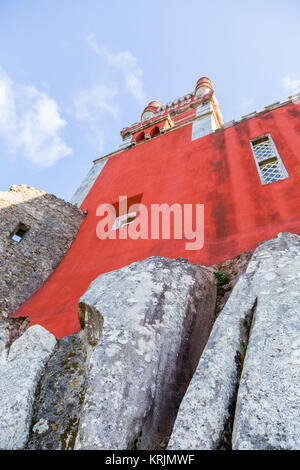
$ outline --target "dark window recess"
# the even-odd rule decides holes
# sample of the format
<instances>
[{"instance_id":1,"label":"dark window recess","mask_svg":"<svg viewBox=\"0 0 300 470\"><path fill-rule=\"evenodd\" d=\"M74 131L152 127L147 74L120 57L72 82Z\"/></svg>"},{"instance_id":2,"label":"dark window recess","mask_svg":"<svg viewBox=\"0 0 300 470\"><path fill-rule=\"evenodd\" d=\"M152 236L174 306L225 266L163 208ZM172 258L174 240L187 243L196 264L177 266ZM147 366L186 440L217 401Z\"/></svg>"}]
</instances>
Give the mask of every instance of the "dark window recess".
<instances>
[{"instance_id":1,"label":"dark window recess","mask_svg":"<svg viewBox=\"0 0 300 470\"><path fill-rule=\"evenodd\" d=\"M120 209L119 202L117 202L113 204L116 212L116 218L112 228L112 230L117 230L130 224L134 221L137 215L137 211L133 212L130 212L126 214L120 214ZM129 210L133 204L140 204L143 194L144 193L140 193L127 199L127 210Z\"/></svg>"},{"instance_id":2,"label":"dark window recess","mask_svg":"<svg viewBox=\"0 0 300 470\"><path fill-rule=\"evenodd\" d=\"M19 223L18 225L12 234L11 237L12 240L18 243L22 240L25 234L29 229L29 227L22 223Z\"/></svg>"}]
</instances>

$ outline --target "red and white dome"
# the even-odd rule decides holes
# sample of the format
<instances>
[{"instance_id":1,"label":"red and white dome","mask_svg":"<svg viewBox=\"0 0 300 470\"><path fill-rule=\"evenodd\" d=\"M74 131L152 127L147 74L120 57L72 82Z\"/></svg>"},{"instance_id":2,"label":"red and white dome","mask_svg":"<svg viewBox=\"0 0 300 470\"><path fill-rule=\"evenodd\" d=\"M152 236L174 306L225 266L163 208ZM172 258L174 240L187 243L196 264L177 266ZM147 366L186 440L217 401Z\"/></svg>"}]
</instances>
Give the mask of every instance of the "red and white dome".
<instances>
[{"instance_id":1,"label":"red and white dome","mask_svg":"<svg viewBox=\"0 0 300 470\"><path fill-rule=\"evenodd\" d=\"M157 112L157 110L161 105L162 104L155 100L149 103L144 110L141 116L141 121L145 121L152 118Z\"/></svg>"}]
</instances>

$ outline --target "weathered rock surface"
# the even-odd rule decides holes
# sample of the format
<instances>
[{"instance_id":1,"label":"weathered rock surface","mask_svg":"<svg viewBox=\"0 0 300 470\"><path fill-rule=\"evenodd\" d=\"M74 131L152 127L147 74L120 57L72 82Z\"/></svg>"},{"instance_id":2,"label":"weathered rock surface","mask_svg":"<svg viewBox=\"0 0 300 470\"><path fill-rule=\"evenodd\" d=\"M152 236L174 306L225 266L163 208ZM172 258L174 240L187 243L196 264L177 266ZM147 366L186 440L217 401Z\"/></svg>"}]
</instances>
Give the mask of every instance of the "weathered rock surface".
<instances>
[{"instance_id":1,"label":"weathered rock surface","mask_svg":"<svg viewBox=\"0 0 300 470\"><path fill-rule=\"evenodd\" d=\"M292 234L280 234L274 239L263 243L256 249L245 274L241 276L224 308L219 315L195 373L180 407L169 444L169 449L208 449L231 448L231 436L233 449L300 449L300 392L299 388L300 378L299 336L300 328L300 237ZM233 435L231 428L234 419Z\"/></svg>"},{"instance_id":2,"label":"weathered rock surface","mask_svg":"<svg viewBox=\"0 0 300 470\"><path fill-rule=\"evenodd\" d=\"M9 331L5 321L0 321L0 363L6 360L6 352L7 346L9 342Z\"/></svg>"},{"instance_id":3,"label":"weathered rock surface","mask_svg":"<svg viewBox=\"0 0 300 470\"><path fill-rule=\"evenodd\" d=\"M223 309L226 303L229 298L234 287L240 277L246 270L249 262L253 254L253 251L248 251L240 254L234 258L227 260L209 267L214 273L218 272L223 274L228 278L221 286L217 291L216 312L216 316Z\"/></svg>"},{"instance_id":4,"label":"weathered rock surface","mask_svg":"<svg viewBox=\"0 0 300 470\"><path fill-rule=\"evenodd\" d=\"M47 330L37 325L26 330L27 318L0 320L0 449L163 449L168 443L169 450L192 449L300 449L300 236L280 233L275 239L262 243L255 251L245 273L241 275L210 333L215 317L216 287L212 269L179 260L155 257L135 263L119 270L101 275L91 285L79 302L79 319L84 330L58 341ZM232 259L227 265L230 272L228 290L235 284L239 272L244 269L249 257L247 252L237 263ZM218 264L217 270L227 271Z\"/></svg>"},{"instance_id":5,"label":"weathered rock surface","mask_svg":"<svg viewBox=\"0 0 300 470\"><path fill-rule=\"evenodd\" d=\"M251 283L248 287L258 299L257 305L238 393L233 432L233 449L264 449L300 449L300 237L292 234L280 234L277 238L264 243L257 248L247 271L253 270L254 275Z\"/></svg>"},{"instance_id":6,"label":"weathered rock surface","mask_svg":"<svg viewBox=\"0 0 300 470\"><path fill-rule=\"evenodd\" d=\"M39 325L35 325L30 328L19 338L14 342L10 348L6 362L0 365L0 449L23 449L27 440L31 421L32 409L36 387L45 365L55 347L56 343L55 337Z\"/></svg>"},{"instance_id":7,"label":"weathered rock surface","mask_svg":"<svg viewBox=\"0 0 300 470\"><path fill-rule=\"evenodd\" d=\"M248 289L253 274L243 274L234 288L226 305L219 315L215 323L211 334L189 386L180 406L169 444L167 449L184 449L201 450L226 449L230 448L233 415L240 372L243 358L244 348L247 341L247 333L255 307L256 299L254 294Z\"/></svg>"},{"instance_id":8,"label":"weathered rock surface","mask_svg":"<svg viewBox=\"0 0 300 470\"><path fill-rule=\"evenodd\" d=\"M26 318L23 317L19 318L8 318L4 320L0 320L0 360L1 362L1 357L5 357L4 356L3 352L8 353L8 349L11 344L20 336L24 333L28 326L29 322Z\"/></svg>"},{"instance_id":9,"label":"weathered rock surface","mask_svg":"<svg viewBox=\"0 0 300 470\"><path fill-rule=\"evenodd\" d=\"M0 319L4 319L11 315L47 278L57 266L71 245L84 218L83 212L75 206L45 192L23 185L13 185L9 191L0 192ZM20 242L13 241L11 237L15 232L20 223L29 228Z\"/></svg>"},{"instance_id":10,"label":"weathered rock surface","mask_svg":"<svg viewBox=\"0 0 300 470\"><path fill-rule=\"evenodd\" d=\"M27 328L29 324L29 320L25 317L18 318L8 318L0 320L0 364L6 362L10 346L16 339L22 335Z\"/></svg>"},{"instance_id":11,"label":"weathered rock surface","mask_svg":"<svg viewBox=\"0 0 300 470\"><path fill-rule=\"evenodd\" d=\"M81 407L83 399L85 378L85 365L86 355L84 342L82 339L83 331L64 338L57 341L57 347L47 364L43 376L40 381L38 387L34 407L31 430L29 440L26 448L32 450L68 450L73 449L77 432Z\"/></svg>"},{"instance_id":12,"label":"weathered rock surface","mask_svg":"<svg viewBox=\"0 0 300 470\"><path fill-rule=\"evenodd\" d=\"M184 259L174 260L158 257L154 257L130 265L122 269L99 276L91 285L80 301L79 313L81 322L87 329L91 330L86 323L95 321L99 328L103 328L101 340L92 353L89 360L85 399L83 405L76 443L76 449L155 449L166 446L180 402L196 366L211 329L214 317L216 293L215 281L212 274L204 267L190 264ZM98 319L101 314L102 322Z\"/></svg>"}]
</instances>

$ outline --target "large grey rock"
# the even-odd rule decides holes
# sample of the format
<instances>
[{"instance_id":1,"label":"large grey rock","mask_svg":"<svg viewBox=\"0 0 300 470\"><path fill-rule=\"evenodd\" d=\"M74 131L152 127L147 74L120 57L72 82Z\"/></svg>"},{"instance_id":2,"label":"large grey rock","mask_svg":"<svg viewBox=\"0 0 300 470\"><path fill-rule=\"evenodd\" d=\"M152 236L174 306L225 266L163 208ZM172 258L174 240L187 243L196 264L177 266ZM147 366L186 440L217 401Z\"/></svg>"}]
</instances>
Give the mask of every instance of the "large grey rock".
<instances>
[{"instance_id":1,"label":"large grey rock","mask_svg":"<svg viewBox=\"0 0 300 470\"><path fill-rule=\"evenodd\" d=\"M243 274L234 288L226 305L219 315L214 325L213 329L187 391L182 401L168 446L170 450L190 449L195 450L201 450L226 449L230 448L233 415L239 378L245 345L247 340L247 332L255 306L255 297L249 289L249 285L253 274Z\"/></svg>"},{"instance_id":2,"label":"large grey rock","mask_svg":"<svg viewBox=\"0 0 300 470\"><path fill-rule=\"evenodd\" d=\"M233 449L300 449L300 236L281 233L277 238L262 244L255 252L248 269L255 272L249 288L258 301L238 393L233 432Z\"/></svg>"},{"instance_id":3,"label":"large grey rock","mask_svg":"<svg viewBox=\"0 0 300 470\"><path fill-rule=\"evenodd\" d=\"M274 239L263 243L256 249L245 274L241 276L224 308L219 315L195 373L180 407L169 444L169 449L213 449L226 448L241 449L300 449L300 443L300 369L300 237L292 234L280 234Z\"/></svg>"},{"instance_id":4,"label":"large grey rock","mask_svg":"<svg viewBox=\"0 0 300 470\"><path fill-rule=\"evenodd\" d=\"M69 450L73 449L75 441L84 393L85 373L85 362L86 358L85 345L82 339L82 330L80 332L58 340L56 349L46 366L37 391L34 406L31 430L26 449L35 450Z\"/></svg>"},{"instance_id":5,"label":"large grey rock","mask_svg":"<svg viewBox=\"0 0 300 470\"><path fill-rule=\"evenodd\" d=\"M39 380L44 369L45 364L49 358L55 347L56 341L55 337L42 327L37 324L27 330L23 335L14 342L10 348L6 363L0 365L0 449L23 449L26 443L28 436L32 413L32 408L36 387Z\"/></svg>"},{"instance_id":6,"label":"large grey rock","mask_svg":"<svg viewBox=\"0 0 300 470\"><path fill-rule=\"evenodd\" d=\"M153 257L98 277L80 300L79 313L81 323L88 330L87 339L93 343L97 338L92 333L93 323L103 330L101 340L92 353L89 360L87 385L75 448L80 449L156 449L166 446L180 402L195 369L213 323L216 294L216 288L213 276L206 268L188 263L185 259L173 260L157 257Z\"/></svg>"}]
</instances>

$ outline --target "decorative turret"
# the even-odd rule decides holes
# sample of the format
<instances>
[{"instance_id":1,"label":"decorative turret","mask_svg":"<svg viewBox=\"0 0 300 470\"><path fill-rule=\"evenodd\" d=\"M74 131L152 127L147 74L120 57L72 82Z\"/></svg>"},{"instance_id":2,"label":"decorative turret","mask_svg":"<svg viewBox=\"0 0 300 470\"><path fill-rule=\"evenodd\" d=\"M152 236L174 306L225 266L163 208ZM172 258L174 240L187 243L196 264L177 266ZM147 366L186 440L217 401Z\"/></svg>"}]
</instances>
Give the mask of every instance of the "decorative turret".
<instances>
[{"instance_id":1,"label":"decorative turret","mask_svg":"<svg viewBox=\"0 0 300 470\"><path fill-rule=\"evenodd\" d=\"M162 104L157 101L151 101L144 110L141 116L141 120L142 122L146 121L154 116L157 112L157 110L161 105Z\"/></svg>"},{"instance_id":2,"label":"decorative turret","mask_svg":"<svg viewBox=\"0 0 300 470\"><path fill-rule=\"evenodd\" d=\"M201 77L197 82L195 89L195 96L198 97L202 96L212 91L214 91L212 83L210 79L206 77Z\"/></svg>"},{"instance_id":3,"label":"decorative turret","mask_svg":"<svg viewBox=\"0 0 300 470\"><path fill-rule=\"evenodd\" d=\"M196 110L196 114L192 129L192 140L194 140L209 134L219 128L224 122L217 99L216 99L212 82L208 77L201 77L196 84L194 95Z\"/></svg>"}]
</instances>

